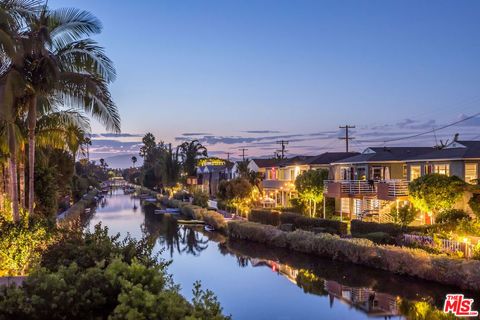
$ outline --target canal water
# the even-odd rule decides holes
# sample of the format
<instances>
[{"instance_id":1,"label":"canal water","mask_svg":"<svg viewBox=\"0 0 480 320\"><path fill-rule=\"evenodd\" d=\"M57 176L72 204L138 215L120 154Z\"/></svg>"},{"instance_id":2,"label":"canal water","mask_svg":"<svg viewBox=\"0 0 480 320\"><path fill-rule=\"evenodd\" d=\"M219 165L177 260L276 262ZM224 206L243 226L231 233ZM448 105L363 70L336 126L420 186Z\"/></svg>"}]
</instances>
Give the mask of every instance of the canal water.
<instances>
[{"instance_id":1,"label":"canal water","mask_svg":"<svg viewBox=\"0 0 480 320\"><path fill-rule=\"evenodd\" d=\"M155 215L152 208L131 195L125 195L121 189L116 189L106 196L99 205L89 223L90 228L100 222L108 227L112 235L118 232L125 236L128 232L134 237L140 238L145 235L157 237L156 249L162 252L161 257L173 261L168 270L176 283L181 285L183 295L191 299L193 284L196 280L201 280L203 289L211 289L216 294L224 309L224 314L231 314L236 319L363 319L375 317L382 319L405 319L405 306L423 301L422 308L441 308L445 294L455 292L455 289L408 277L403 277L373 269L321 259L311 256L239 241L229 241L220 234L206 232L201 228L179 226L174 219Z\"/></svg>"}]
</instances>

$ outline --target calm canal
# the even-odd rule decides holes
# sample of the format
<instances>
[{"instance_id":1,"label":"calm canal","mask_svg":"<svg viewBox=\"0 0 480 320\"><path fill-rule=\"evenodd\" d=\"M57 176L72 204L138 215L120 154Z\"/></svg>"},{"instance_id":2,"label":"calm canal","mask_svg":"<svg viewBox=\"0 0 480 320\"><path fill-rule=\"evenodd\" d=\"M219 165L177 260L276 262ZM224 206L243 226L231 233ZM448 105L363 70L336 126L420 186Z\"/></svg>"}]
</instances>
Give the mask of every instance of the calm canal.
<instances>
[{"instance_id":1,"label":"calm canal","mask_svg":"<svg viewBox=\"0 0 480 320\"><path fill-rule=\"evenodd\" d=\"M119 232L123 235L129 233L134 237L140 238L146 234L157 237L156 250L163 250L161 256L165 259L173 261L169 268L169 273L173 274L174 281L182 286L182 294L191 299L193 283L197 280L201 280L203 288L211 289L218 297L226 314L230 314L236 319L363 319L375 317L389 319L403 319L402 312L405 302L428 301L428 305L440 308L446 293L454 292L454 289L407 277L402 277L380 271L348 264L339 263L250 243L228 241L220 234L204 232L203 229L178 226L174 219L153 214L153 208L143 206L140 200L130 195L125 195L121 189L116 189L106 196L99 205L89 223L90 227L100 222L108 227L112 234Z\"/></svg>"}]
</instances>

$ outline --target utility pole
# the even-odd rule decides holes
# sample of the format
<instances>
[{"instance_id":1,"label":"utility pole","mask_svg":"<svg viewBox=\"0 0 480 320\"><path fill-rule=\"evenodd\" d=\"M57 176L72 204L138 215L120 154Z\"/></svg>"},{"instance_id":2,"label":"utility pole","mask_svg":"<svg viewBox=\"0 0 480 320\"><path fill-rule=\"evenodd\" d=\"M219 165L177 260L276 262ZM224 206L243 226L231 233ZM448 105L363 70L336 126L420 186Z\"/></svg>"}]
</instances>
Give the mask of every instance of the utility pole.
<instances>
[{"instance_id":1,"label":"utility pole","mask_svg":"<svg viewBox=\"0 0 480 320\"><path fill-rule=\"evenodd\" d=\"M245 148L241 148L239 149L242 153L242 159L244 162L245 158L245 151L249 150Z\"/></svg>"},{"instance_id":2,"label":"utility pole","mask_svg":"<svg viewBox=\"0 0 480 320\"><path fill-rule=\"evenodd\" d=\"M281 152L281 159L285 159L285 153L287 152L286 148L286 145L290 144L289 143L289 141L283 140L279 140L281 141L277 141L276 144L280 144L281 145L281 149L279 150L277 150L277 152Z\"/></svg>"},{"instance_id":3,"label":"utility pole","mask_svg":"<svg viewBox=\"0 0 480 320\"><path fill-rule=\"evenodd\" d=\"M233 154L229 152L225 152L227 155L227 161L231 161L228 159L230 159L230 155Z\"/></svg>"},{"instance_id":4,"label":"utility pole","mask_svg":"<svg viewBox=\"0 0 480 320\"><path fill-rule=\"evenodd\" d=\"M346 125L344 126L339 126L340 129L345 129L345 137L341 137L338 139L345 140L346 144L346 152L349 152L349 141L354 139L354 138L349 136L349 129L354 129L355 127L356 126Z\"/></svg>"}]
</instances>

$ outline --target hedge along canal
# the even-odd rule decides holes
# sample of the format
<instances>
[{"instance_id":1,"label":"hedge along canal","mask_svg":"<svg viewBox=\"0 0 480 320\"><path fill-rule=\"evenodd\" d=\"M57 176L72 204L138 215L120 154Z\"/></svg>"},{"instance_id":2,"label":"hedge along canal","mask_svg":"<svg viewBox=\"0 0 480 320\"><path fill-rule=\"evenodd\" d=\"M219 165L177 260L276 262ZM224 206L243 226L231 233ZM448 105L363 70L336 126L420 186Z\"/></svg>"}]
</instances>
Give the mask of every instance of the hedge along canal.
<instances>
[{"instance_id":1,"label":"hedge along canal","mask_svg":"<svg viewBox=\"0 0 480 320\"><path fill-rule=\"evenodd\" d=\"M147 235L154 237L156 243L155 250L160 251L162 257L173 261L168 269L175 282L181 285L182 294L188 298L192 297L192 283L200 279L204 288L213 290L218 297L226 314L232 313L233 319L370 319L372 315L384 315L392 319L400 319L411 314L404 309L404 302L419 303L422 310L434 308L439 314L446 293L456 292L455 288L410 277L396 275L385 271L300 253L290 249L264 245L253 241L243 241L227 237L215 232L207 232L200 228L181 226L171 217L154 214L155 206L149 204L142 205L142 200L132 195L124 195L121 190L115 190L105 196L105 202L96 209L89 224L89 229L99 222L108 227L112 235L120 231L123 237L128 233L137 238ZM472 292L463 292L469 297L473 297Z\"/></svg>"},{"instance_id":2,"label":"hedge along canal","mask_svg":"<svg viewBox=\"0 0 480 320\"><path fill-rule=\"evenodd\" d=\"M380 269L399 274L403 274L458 287L467 290L480 291L480 261L475 260L457 259L444 256L429 254L422 250L390 246L376 245L371 240L354 238L348 239L326 233L317 234L302 230L298 230L291 232L285 232L273 226L244 221L229 221L228 226L228 235L232 238L258 242L268 245L305 253Z\"/></svg>"}]
</instances>

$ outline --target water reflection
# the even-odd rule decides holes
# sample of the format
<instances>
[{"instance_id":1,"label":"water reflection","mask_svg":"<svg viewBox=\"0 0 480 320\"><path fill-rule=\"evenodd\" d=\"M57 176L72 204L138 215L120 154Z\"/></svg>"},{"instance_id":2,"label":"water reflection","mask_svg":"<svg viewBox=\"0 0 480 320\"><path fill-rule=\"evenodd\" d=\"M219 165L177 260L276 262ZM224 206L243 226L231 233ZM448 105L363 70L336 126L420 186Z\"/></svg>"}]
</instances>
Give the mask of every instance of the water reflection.
<instances>
[{"instance_id":1,"label":"water reflection","mask_svg":"<svg viewBox=\"0 0 480 320\"><path fill-rule=\"evenodd\" d=\"M196 280L201 280L206 287L216 292L227 313L232 313L235 319L364 319L372 317L389 318L403 318L412 312L412 308L418 301L424 301L422 307L433 312L441 308L446 294L459 291L457 289L421 280L345 263L336 262L286 250L243 241L232 241L217 233L206 232L201 228L179 226L174 217L154 214L155 205L141 205L140 200L120 192L115 192L105 197L104 206L99 208L92 219L92 225L99 221L110 226L113 232L129 232L135 237L146 236L156 239L159 250L163 250L162 256L173 260L170 270L176 282L183 287L182 293L188 296L191 291L191 284ZM476 297L471 293L463 292L472 297ZM141 213L136 212L136 205ZM281 282L281 278L289 280Z\"/></svg>"}]
</instances>

